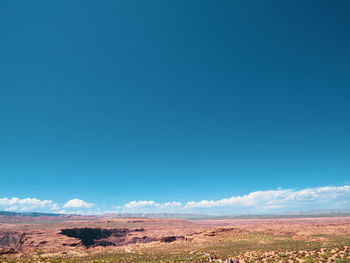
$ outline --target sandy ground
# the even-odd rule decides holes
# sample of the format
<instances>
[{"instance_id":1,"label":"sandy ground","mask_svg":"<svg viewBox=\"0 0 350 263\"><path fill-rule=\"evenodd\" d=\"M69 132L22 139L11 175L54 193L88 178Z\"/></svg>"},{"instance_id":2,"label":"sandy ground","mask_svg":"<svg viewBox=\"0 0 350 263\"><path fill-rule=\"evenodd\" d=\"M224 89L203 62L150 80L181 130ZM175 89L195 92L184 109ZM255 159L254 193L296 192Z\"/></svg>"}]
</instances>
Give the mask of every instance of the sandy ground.
<instances>
[{"instance_id":1,"label":"sandy ground","mask_svg":"<svg viewBox=\"0 0 350 263\"><path fill-rule=\"evenodd\" d=\"M20 236L20 244L10 244L6 247L2 238L2 250L3 256L18 257L25 255L63 256L78 257L97 254L120 253L133 255L152 254L163 256L165 254L187 256L195 255L204 258L208 261L224 262L232 254L237 254L234 258L240 258L241 262L349 262L349 248L346 244L341 246L329 247L328 242L350 240L350 217L330 217L326 218L294 218L272 219L236 219L214 220L198 220L194 221L171 219L132 218L83 220L49 221L29 223L0 223L0 237L6 233L12 233L9 239L15 239L16 235ZM132 232L128 235L127 239L148 237L159 241L146 243L128 244L121 246L101 246L85 247L79 239L65 236L59 233L65 228L101 228L105 229L126 228L131 230L143 228L143 232ZM304 250L300 242L315 242L320 245L317 249L309 248ZM160 242L162 238L172 236L184 238L170 243ZM279 241L287 244L284 252L278 246ZM288 247L295 244L291 242L296 242L297 248L292 250ZM110 262L125 262L116 260ZM219 259L214 258L219 255Z\"/></svg>"}]
</instances>

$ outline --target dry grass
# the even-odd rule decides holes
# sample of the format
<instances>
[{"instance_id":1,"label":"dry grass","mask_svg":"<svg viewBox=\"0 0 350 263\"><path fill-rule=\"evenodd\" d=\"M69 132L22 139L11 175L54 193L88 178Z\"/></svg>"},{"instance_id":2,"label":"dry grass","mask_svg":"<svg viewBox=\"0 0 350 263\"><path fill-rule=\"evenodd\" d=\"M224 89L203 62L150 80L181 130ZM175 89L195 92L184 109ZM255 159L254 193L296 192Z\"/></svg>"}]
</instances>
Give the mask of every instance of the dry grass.
<instances>
[{"instance_id":1,"label":"dry grass","mask_svg":"<svg viewBox=\"0 0 350 263\"><path fill-rule=\"evenodd\" d=\"M184 234L186 239L170 243L154 242L143 244L135 244L119 247L94 247L88 249L81 247L58 251L54 249L48 250L44 248L31 252L0 257L0 262L58 262L62 263L85 262L206 262L224 262L230 258L238 258L242 262L336 262L341 263L350 262L350 219L336 219L330 220L292 220L238 221L212 222L208 221L192 222L177 220L170 220L148 219L143 222L134 223L125 219L121 220L113 220L82 222L69 222L59 223L59 227L68 225L108 227L127 227L131 228L142 227L146 228L147 234L157 236L172 234ZM30 225L31 229L36 227Z\"/></svg>"}]
</instances>

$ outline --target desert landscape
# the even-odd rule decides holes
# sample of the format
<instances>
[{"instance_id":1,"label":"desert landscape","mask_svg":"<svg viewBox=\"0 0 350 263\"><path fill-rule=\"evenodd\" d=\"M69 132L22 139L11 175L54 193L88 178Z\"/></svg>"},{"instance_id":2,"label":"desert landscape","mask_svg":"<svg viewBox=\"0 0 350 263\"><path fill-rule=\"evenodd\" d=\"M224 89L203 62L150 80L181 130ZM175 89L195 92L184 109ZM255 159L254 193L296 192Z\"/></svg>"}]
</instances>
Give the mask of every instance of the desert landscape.
<instances>
[{"instance_id":1,"label":"desert landscape","mask_svg":"<svg viewBox=\"0 0 350 263\"><path fill-rule=\"evenodd\" d=\"M123 218L76 216L62 215L58 216L39 216L35 217L13 216L1 216L0 222L0 262L140 262L236 262L282 262L350 262L350 217L279 218L261 218L206 220L191 220L155 218Z\"/></svg>"},{"instance_id":2,"label":"desert landscape","mask_svg":"<svg viewBox=\"0 0 350 263\"><path fill-rule=\"evenodd\" d=\"M239 0L104 0L50 0L0 0L0 263L178 263L182 262L251 263L350 263L350 1L290 0L251 1Z\"/></svg>"}]
</instances>

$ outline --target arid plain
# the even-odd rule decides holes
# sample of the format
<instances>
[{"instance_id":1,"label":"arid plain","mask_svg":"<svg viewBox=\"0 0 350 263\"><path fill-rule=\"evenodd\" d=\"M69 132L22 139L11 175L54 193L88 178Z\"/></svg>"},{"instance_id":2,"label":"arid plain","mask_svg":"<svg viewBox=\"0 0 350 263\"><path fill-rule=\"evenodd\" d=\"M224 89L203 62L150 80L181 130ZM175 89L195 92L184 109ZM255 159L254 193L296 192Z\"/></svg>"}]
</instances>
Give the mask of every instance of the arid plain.
<instances>
[{"instance_id":1,"label":"arid plain","mask_svg":"<svg viewBox=\"0 0 350 263\"><path fill-rule=\"evenodd\" d=\"M350 262L350 217L283 218L253 219L193 220L166 219L152 218L112 218L69 216L28 218L24 217L11 217L1 216L0 221L0 262L7 262L181 262L230 262L236 260L240 262Z\"/></svg>"}]
</instances>

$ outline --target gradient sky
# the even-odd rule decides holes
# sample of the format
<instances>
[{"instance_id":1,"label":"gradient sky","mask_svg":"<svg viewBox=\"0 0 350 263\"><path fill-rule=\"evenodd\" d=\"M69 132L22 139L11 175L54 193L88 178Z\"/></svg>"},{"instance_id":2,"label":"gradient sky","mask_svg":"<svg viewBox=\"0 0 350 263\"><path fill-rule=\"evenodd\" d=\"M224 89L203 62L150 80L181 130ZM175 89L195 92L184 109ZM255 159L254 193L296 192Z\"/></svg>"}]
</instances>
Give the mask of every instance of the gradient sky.
<instances>
[{"instance_id":1,"label":"gradient sky","mask_svg":"<svg viewBox=\"0 0 350 263\"><path fill-rule=\"evenodd\" d=\"M211 200L247 195L252 192L281 189L300 189L334 186L342 187L350 183L350 1L344 1L184 1L0 1L0 198L36 198L40 200L52 200L61 206L68 201L77 198L93 204L101 210L111 210L132 201L153 200L160 203ZM341 199L346 201L350 195Z\"/></svg>"}]
</instances>

